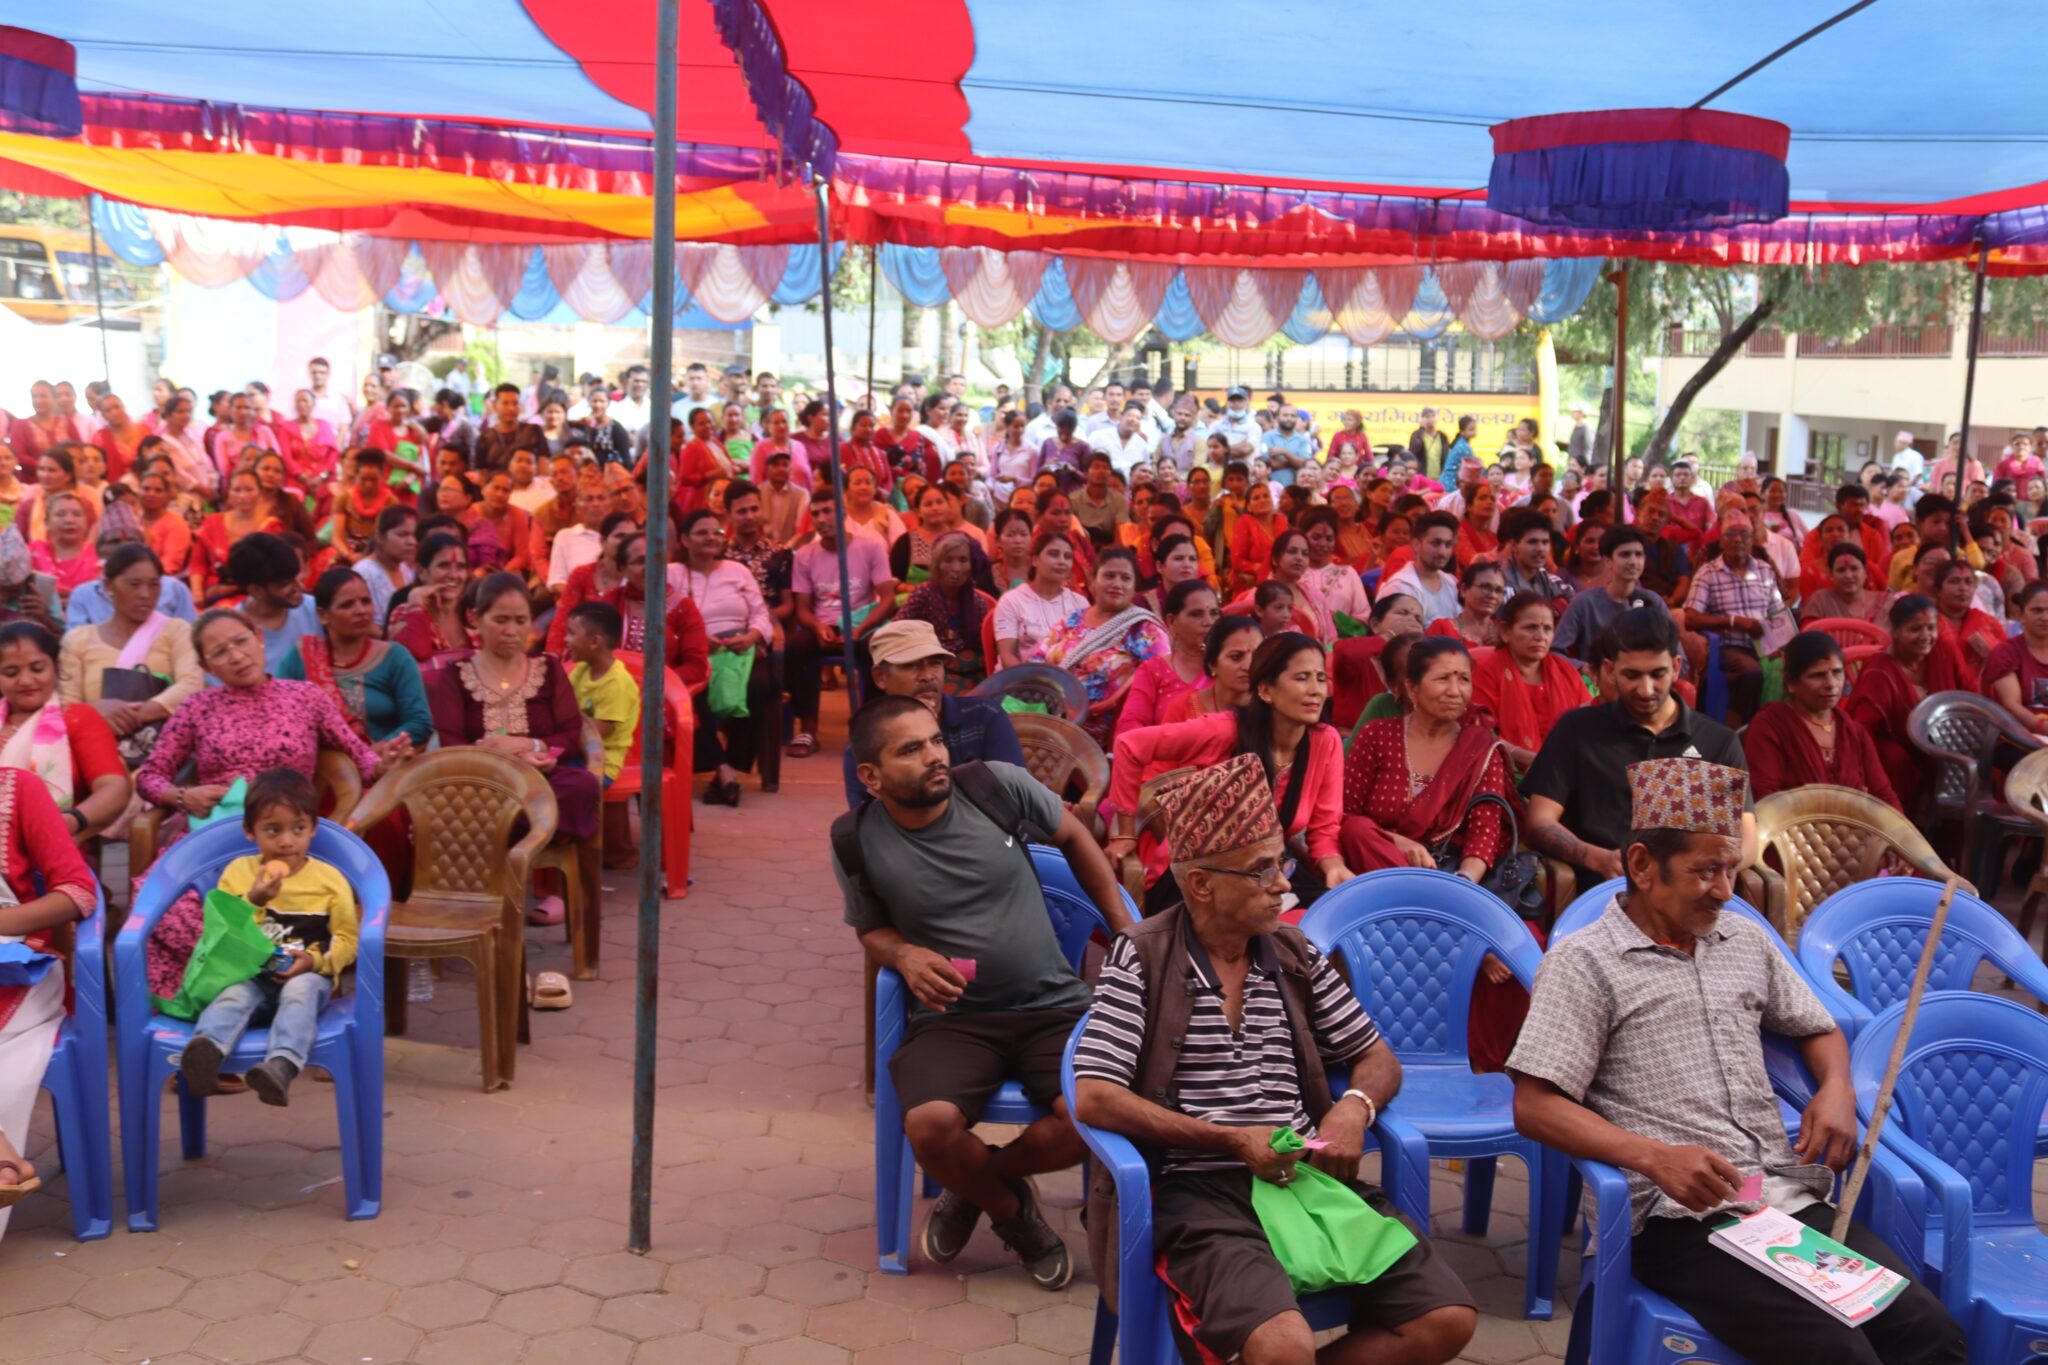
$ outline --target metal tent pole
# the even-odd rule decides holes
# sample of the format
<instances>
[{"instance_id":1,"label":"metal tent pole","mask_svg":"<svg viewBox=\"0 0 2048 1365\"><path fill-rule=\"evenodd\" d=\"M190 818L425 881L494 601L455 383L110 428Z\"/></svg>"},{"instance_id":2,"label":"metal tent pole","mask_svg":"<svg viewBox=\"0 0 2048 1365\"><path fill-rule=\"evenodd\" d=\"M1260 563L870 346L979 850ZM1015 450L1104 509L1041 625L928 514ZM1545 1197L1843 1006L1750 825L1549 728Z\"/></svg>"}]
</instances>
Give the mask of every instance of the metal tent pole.
<instances>
[{"instance_id":1,"label":"metal tent pole","mask_svg":"<svg viewBox=\"0 0 2048 1365\"><path fill-rule=\"evenodd\" d=\"M1966 474L1970 445L1970 430L1985 292L1988 275L1988 252L1980 243L1967 333L1965 384L1959 438L1959 450L1955 469L1956 489L1952 495L1958 510L1952 521L1951 539L1954 553L1960 557L1965 526L1961 510L1967 489Z\"/></svg>"},{"instance_id":2,"label":"metal tent pole","mask_svg":"<svg viewBox=\"0 0 2048 1365\"><path fill-rule=\"evenodd\" d=\"M829 181L822 175L815 177L821 268L821 293L826 392L831 438L835 445L830 465L834 481L834 512L840 592L840 625L850 707L856 707L865 689L857 668L852 611L850 600L847 533L845 517L845 471L839 453L839 406L837 400L832 318L829 206ZM872 366L873 277L871 265L870 296L870 362Z\"/></svg>"},{"instance_id":3,"label":"metal tent pole","mask_svg":"<svg viewBox=\"0 0 2048 1365\"><path fill-rule=\"evenodd\" d=\"M111 368L97 233L95 212L98 195L88 195L87 212L89 234L90 266L103 366L103 380L111 390Z\"/></svg>"},{"instance_id":4,"label":"metal tent pole","mask_svg":"<svg viewBox=\"0 0 2048 1365\"><path fill-rule=\"evenodd\" d=\"M868 320L866 382L867 391L872 406L874 379L876 320L878 285L877 275L879 254L879 243L870 246L870 277L868 283L869 303ZM827 304L827 329L829 333L829 298ZM828 353L828 373L830 368L830 357Z\"/></svg>"},{"instance_id":5,"label":"metal tent pole","mask_svg":"<svg viewBox=\"0 0 2048 1365\"><path fill-rule=\"evenodd\" d=\"M661 855L666 593L669 536L670 423L675 302L675 236L677 65L680 0L657 0L656 77L654 125L653 303L651 365L655 375L647 472L646 577L644 604L647 638L654 645L643 666L642 713L642 830L639 877L629 1250L644 1254L651 1246L651 1203L657 1001L663 862Z\"/></svg>"},{"instance_id":6,"label":"metal tent pole","mask_svg":"<svg viewBox=\"0 0 2048 1365\"><path fill-rule=\"evenodd\" d=\"M1625 516L1622 500L1627 495L1623 485L1623 472L1626 461L1625 422L1628 358L1627 341L1629 268L1625 263L1609 277L1617 289L1616 325L1613 382L1611 386L1613 407L1610 452L1610 488L1613 493L1617 523Z\"/></svg>"}]
</instances>

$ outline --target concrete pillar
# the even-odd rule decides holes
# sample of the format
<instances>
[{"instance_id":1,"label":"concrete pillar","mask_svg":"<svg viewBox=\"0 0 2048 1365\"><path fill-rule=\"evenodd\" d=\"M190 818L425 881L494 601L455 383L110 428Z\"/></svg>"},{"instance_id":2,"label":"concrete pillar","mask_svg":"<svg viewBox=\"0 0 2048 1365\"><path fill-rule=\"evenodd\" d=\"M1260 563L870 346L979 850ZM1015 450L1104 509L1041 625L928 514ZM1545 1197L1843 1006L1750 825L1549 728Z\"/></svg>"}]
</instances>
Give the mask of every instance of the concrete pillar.
<instances>
[{"instance_id":1,"label":"concrete pillar","mask_svg":"<svg viewBox=\"0 0 2048 1365\"><path fill-rule=\"evenodd\" d=\"M1810 442L1809 424L1805 418L1787 409L1778 415L1777 424L1779 433L1777 446L1779 472L1786 477L1802 474L1806 471Z\"/></svg>"}]
</instances>

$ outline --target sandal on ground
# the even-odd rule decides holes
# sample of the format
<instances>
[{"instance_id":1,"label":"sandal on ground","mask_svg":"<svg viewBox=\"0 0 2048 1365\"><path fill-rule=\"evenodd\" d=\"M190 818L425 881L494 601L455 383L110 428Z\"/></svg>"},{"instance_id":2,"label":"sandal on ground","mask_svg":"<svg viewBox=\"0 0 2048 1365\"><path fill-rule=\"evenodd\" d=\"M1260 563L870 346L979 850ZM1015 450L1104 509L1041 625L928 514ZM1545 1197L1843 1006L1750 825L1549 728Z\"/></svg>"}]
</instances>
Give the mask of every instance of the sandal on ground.
<instances>
[{"instance_id":1,"label":"sandal on ground","mask_svg":"<svg viewBox=\"0 0 2048 1365\"><path fill-rule=\"evenodd\" d=\"M546 971L530 976L528 983L528 996L530 1008L536 1011L560 1010L569 1008L573 1003L573 994L568 979L560 972Z\"/></svg>"},{"instance_id":2,"label":"sandal on ground","mask_svg":"<svg viewBox=\"0 0 2048 1365\"><path fill-rule=\"evenodd\" d=\"M815 737L808 733L797 733L786 747L785 751L788 756L798 758L809 757L817 751L818 745Z\"/></svg>"},{"instance_id":3,"label":"sandal on ground","mask_svg":"<svg viewBox=\"0 0 2048 1365\"><path fill-rule=\"evenodd\" d=\"M39 1177L31 1177L24 1181L20 1179L26 1169L21 1161L14 1160L0 1160L0 1177L6 1177L5 1182L0 1184L0 1210L11 1207L29 1194L39 1189L42 1183Z\"/></svg>"},{"instance_id":4,"label":"sandal on ground","mask_svg":"<svg viewBox=\"0 0 2048 1365\"><path fill-rule=\"evenodd\" d=\"M529 925L537 927L549 927L559 925L563 922L566 912L565 901L559 896L550 895L542 898L527 912L526 921Z\"/></svg>"}]
</instances>

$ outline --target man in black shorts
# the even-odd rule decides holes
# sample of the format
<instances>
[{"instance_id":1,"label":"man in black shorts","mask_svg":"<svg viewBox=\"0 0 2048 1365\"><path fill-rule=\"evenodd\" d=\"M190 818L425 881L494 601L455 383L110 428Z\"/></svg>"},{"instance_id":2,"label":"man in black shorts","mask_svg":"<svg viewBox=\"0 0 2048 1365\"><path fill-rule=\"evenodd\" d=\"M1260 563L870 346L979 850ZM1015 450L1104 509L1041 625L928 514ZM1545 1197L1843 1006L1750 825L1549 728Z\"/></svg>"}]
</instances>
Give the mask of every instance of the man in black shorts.
<instances>
[{"instance_id":1,"label":"man in black shorts","mask_svg":"<svg viewBox=\"0 0 2048 1365\"><path fill-rule=\"evenodd\" d=\"M1154 1243L1163 1277L1180 1302L1169 1318L1184 1360L1298 1365L1317 1360L1437 1365L1456 1357L1477 1329L1475 1301L1421 1230L1395 1212L1382 1191L1357 1179L1364 1134L1400 1089L1401 1067L1337 969L1296 929L1278 924L1290 866L1261 760L1247 753L1164 786L1158 794L1184 903L1151 917L1116 941L1097 983L1093 1012L1075 1053L1077 1117L1130 1138L1151 1157ZM1351 1286L1350 1333L1321 1352L1253 1206L1254 1180L1291 1184L1297 1155L1274 1152L1271 1138L1283 1128L1322 1141L1310 1164L1353 1187L1377 1213L1400 1220L1414 1241L1369 1282ZM1115 1264L1113 1188L1098 1171L1086 1220L1099 1279ZM1349 1067L1348 1087L1334 1100L1325 1064Z\"/></svg>"},{"instance_id":2,"label":"man in black shorts","mask_svg":"<svg viewBox=\"0 0 2048 1365\"><path fill-rule=\"evenodd\" d=\"M875 798L834 825L834 870L844 897L844 915L873 963L899 972L913 998L913 1019L889 1066L904 1112L904 1131L921 1166L945 1188L923 1228L922 1249L934 1262L948 1263L964 1248L982 1213L1040 1286L1060 1290L1072 1277L1070 1253L1040 1212L1031 1176L1078 1165L1085 1151L1060 1098L1059 1071L1065 1045L1090 998L1060 949L1022 834L1026 831L1063 850L1080 885L1119 932L1129 923L1111 867L1089 831L1023 768L1000 762L964 765L957 784L933 709L917 698L884 696L856 714L850 736L858 777ZM1052 1111L1002 1148L992 1148L971 1132L990 1096L1012 1076L1035 1104Z\"/></svg>"}]
</instances>

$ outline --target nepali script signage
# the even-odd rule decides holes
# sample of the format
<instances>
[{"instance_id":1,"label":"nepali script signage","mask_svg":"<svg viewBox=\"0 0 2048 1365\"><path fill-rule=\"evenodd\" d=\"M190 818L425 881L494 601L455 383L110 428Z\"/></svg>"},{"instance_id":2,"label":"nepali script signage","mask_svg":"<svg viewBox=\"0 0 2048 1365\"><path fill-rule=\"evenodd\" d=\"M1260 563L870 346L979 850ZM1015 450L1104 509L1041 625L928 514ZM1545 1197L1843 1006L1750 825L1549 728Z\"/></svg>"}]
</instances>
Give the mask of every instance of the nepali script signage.
<instances>
[{"instance_id":1,"label":"nepali script signage","mask_svg":"<svg viewBox=\"0 0 2048 1365\"><path fill-rule=\"evenodd\" d=\"M1375 446L1404 444L1420 424L1423 407L1434 407L1438 415L1438 427L1450 440L1462 415L1477 419L1478 431L1472 447L1487 460L1507 442L1515 424L1522 419L1540 420L1537 395L1420 393L1298 390L1286 393L1290 405L1310 411L1325 445L1342 429L1341 414L1349 410L1360 413L1368 439ZM1226 390L1194 390L1197 401L1213 397L1222 404ZM1253 406L1262 406L1271 389L1253 389Z\"/></svg>"}]
</instances>

